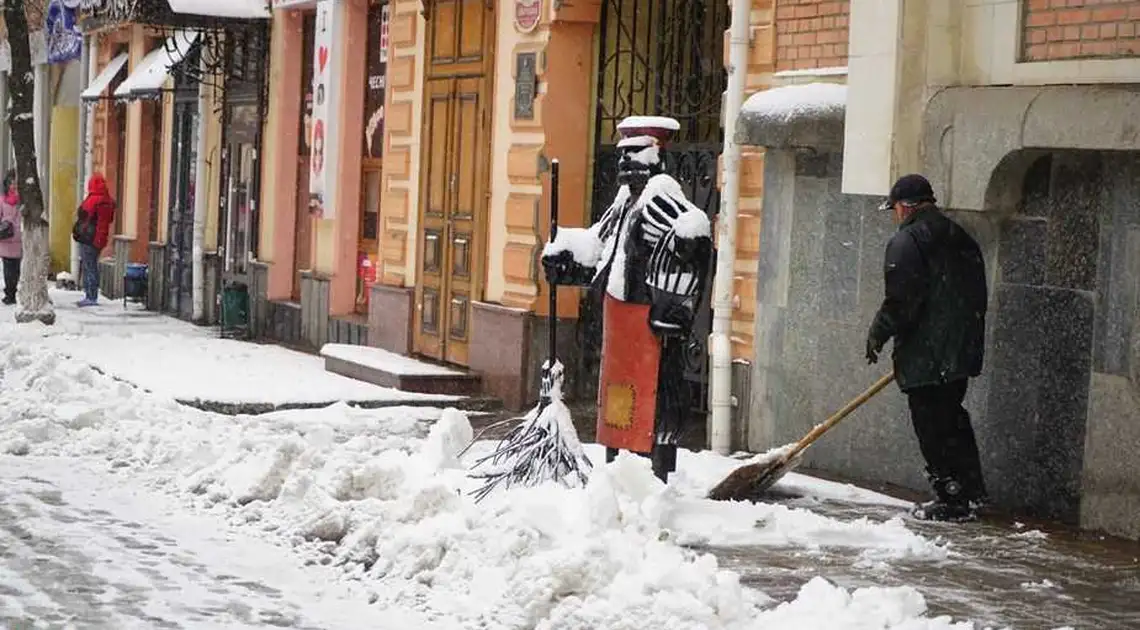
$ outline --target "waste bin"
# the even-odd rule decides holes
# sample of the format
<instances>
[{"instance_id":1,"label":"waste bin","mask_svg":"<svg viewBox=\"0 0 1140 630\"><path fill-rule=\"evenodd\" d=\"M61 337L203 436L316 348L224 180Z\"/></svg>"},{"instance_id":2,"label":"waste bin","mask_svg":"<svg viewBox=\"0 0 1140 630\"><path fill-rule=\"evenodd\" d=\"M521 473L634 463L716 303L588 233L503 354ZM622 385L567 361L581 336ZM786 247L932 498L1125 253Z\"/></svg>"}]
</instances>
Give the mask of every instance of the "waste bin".
<instances>
[{"instance_id":1,"label":"waste bin","mask_svg":"<svg viewBox=\"0 0 1140 630\"><path fill-rule=\"evenodd\" d=\"M248 325L249 313L249 307L248 288L246 284L239 282L228 282L223 287L221 303L221 325L224 331L237 331L246 329Z\"/></svg>"}]
</instances>

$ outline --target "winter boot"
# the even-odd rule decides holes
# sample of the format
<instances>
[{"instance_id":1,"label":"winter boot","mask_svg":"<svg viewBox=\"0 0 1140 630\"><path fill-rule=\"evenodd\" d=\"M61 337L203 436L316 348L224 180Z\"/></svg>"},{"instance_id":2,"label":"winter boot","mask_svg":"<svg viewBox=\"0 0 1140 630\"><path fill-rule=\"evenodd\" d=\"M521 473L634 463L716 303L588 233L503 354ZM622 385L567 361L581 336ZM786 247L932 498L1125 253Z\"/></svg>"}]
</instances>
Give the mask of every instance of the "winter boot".
<instances>
[{"instance_id":1,"label":"winter boot","mask_svg":"<svg viewBox=\"0 0 1140 630\"><path fill-rule=\"evenodd\" d=\"M968 522L977 520L977 512L975 507L969 499L964 495L962 485L954 479L949 477L932 477L932 483L937 499L915 505L910 512L913 517L920 520L948 522Z\"/></svg>"}]
</instances>

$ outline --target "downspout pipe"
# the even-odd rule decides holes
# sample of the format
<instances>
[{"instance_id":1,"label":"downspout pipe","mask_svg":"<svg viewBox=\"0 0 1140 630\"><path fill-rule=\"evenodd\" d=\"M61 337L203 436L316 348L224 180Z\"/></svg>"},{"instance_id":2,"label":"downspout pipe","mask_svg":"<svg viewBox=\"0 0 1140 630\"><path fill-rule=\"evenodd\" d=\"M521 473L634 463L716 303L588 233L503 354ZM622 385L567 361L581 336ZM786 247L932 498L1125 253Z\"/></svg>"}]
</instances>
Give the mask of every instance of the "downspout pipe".
<instances>
[{"instance_id":1,"label":"downspout pipe","mask_svg":"<svg viewBox=\"0 0 1140 630\"><path fill-rule=\"evenodd\" d=\"M724 139L723 152L724 184L721 193L721 206L717 222L717 255L712 297L713 315L712 329L708 345L710 356L710 448L720 454L729 455L732 445L732 362L731 335L736 249L737 217L739 205L741 146L736 140L736 125L743 105L750 40L751 0L732 0L729 35L728 74L724 111Z\"/></svg>"},{"instance_id":2,"label":"downspout pipe","mask_svg":"<svg viewBox=\"0 0 1140 630\"><path fill-rule=\"evenodd\" d=\"M88 135L90 127L88 119L91 107L81 99L79 105L78 128L78 137L77 198L81 202L86 198L86 180L90 170L89 162L90 142ZM94 58L90 50L92 38L86 35L81 48L79 88L80 94L87 88L92 77L91 64ZM79 282L80 253L78 243L70 239L70 250L69 271L73 281Z\"/></svg>"},{"instance_id":3,"label":"downspout pipe","mask_svg":"<svg viewBox=\"0 0 1140 630\"><path fill-rule=\"evenodd\" d=\"M210 161L207 154L209 148L208 139L212 111L211 93L212 87L207 80L199 83L198 105L197 160L195 178L195 195L193 211L192 256L192 320L200 324L205 318L205 277L204 248L206 232L206 216L208 209L209 186L210 178L207 172ZM207 56L204 52L201 56L201 72L204 77L209 71Z\"/></svg>"}]
</instances>

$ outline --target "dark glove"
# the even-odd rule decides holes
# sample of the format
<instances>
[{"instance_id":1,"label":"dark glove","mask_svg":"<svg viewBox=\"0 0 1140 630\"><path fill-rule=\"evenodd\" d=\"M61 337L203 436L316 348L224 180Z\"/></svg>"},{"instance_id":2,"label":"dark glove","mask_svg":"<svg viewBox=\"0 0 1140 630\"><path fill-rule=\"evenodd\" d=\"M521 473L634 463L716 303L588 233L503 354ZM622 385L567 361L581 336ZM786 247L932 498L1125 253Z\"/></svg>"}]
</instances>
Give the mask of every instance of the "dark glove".
<instances>
[{"instance_id":1,"label":"dark glove","mask_svg":"<svg viewBox=\"0 0 1140 630\"><path fill-rule=\"evenodd\" d=\"M868 336L866 343L866 358L869 364L876 364L878 361L878 356L881 351L884 344L871 336Z\"/></svg>"},{"instance_id":2,"label":"dark glove","mask_svg":"<svg viewBox=\"0 0 1140 630\"><path fill-rule=\"evenodd\" d=\"M570 251L566 250L551 255L542 256L541 261L547 282L552 285L561 285L574 284L573 278L577 264L574 260L573 255Z\"/></svg>"},{"instance_id":3,"label":"dark glove","mask_svg":"<svg viewBox=\"0 0 1140 630\"><path fill-rule=\"evenodd\" d=\"M708 237L686 238L680 237L676 237L674 243L673 252L677 259L683 263L688 263L694 261L700 261L702 267L707 266L711 255L712 245L712 240Z\"/></svg>"},{"instance_id":4,"label":"dark glove","mask_svg":"<svg viewBox=\"0 0 1140 630\"><path fill-rule=\"evenodd\" d=\"M651 330L659 337L685 338L689 335L693 327L694 315L693 308L689 305L687 300L656 300L650 305L649 322Z\"/></svg>"}]
</instances>

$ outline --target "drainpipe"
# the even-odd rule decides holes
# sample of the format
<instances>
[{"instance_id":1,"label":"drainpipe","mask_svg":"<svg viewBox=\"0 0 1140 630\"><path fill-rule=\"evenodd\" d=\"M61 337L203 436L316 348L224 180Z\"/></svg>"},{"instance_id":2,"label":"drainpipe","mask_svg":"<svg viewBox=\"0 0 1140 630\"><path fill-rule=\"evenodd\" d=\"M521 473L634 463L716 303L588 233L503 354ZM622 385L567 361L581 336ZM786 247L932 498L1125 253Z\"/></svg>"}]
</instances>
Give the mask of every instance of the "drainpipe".
<instances>
[{"instance_id":1,"label":"drainpipe","mask_svg":"<svg viewBox=\"0 0 1140 630\"><path fill-rule=\"evenodd\" d=\"M201 323L205 317L205 281L204 248L206 229L207 202L209 195L209 179L206 168L210 162L207 155L208 147L207 139L212 109L210 100L211 88L208 81L202 81L199 86L198 104L197 161L194 186L195 194L193 213L192 259L192 321ZM210 71L207 54L201 54L201 76L205 77Z\"/></svg>"},{"instance_id":2,"label":"drainpipe","mask_svg":"<svg viewBox=\"0 0 1140 630\"><path fill-rule=\"evenodd\" d=\"M722 204L717 222L718 234L718 252L713 287L713 313L712 332L709 339L710 363L710 446L717 453L727 455L731 449L731 422L732 412L731 373L732 363L730 334L732 324L734 271L736 254L736 233L739 202L741 148L735 137L737 120L743 103L750 39L751 0L732 0L729 35L728 76L724 113L724 143L723 147L724 185L721 196Z\"/></svg>"},{"instance_id":3,"label":"drainpipe","mask_svg":"<svg viewBox=\"0 0 1140 630\"><path fill-rule=\"evenodd\" d=\"M77 197L81 202L86 196L86 180L91 168L90 162L91 158L89 133L91 129L88 118L91 107L81 99L79 104L78 131L78 140ZM87 88L91 78L91 65L95 57L90 51L92 40L91 36L84 36L81 50L79 88L80 93ZM72 239L70 243L70 260L69 269L73 280L79 282L80 257L78 244Z\"/></svg>"},{"instance_id":4,"label":"drainpipe","mask_svg":"<svg viewBox=\"0 0 1140 630\"><path fill-rule=\"evenodd\" d=\"M81 97L80 102L80 119L85 125L80 136L83 140L83 165L79 185L79 199L87 199L87 180L95 171L95 153L92 149L95 144L95 103L84 103ZM87 58L87 75L82 83L86 85L95 77L99 75L99 40L96 36L88 35L83 37L83 51ZM79 274L79 260L72 259L74 267L75 279L76 283L82 283ZM75 252L73 256L79 255L79 244L75 244Z\"/></svg>"}]
</instances>

